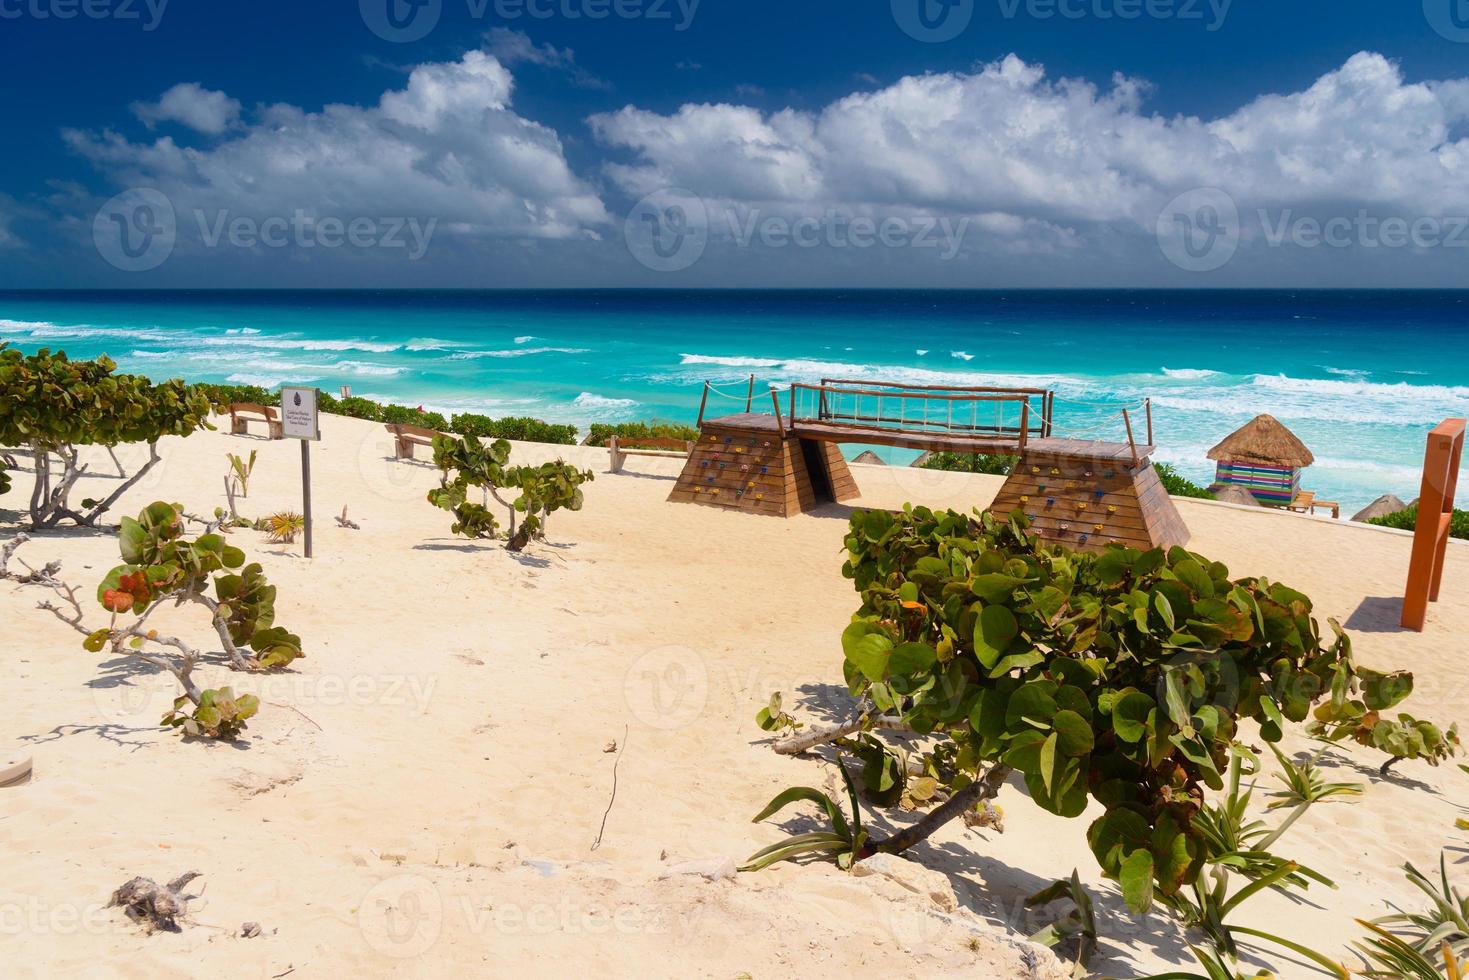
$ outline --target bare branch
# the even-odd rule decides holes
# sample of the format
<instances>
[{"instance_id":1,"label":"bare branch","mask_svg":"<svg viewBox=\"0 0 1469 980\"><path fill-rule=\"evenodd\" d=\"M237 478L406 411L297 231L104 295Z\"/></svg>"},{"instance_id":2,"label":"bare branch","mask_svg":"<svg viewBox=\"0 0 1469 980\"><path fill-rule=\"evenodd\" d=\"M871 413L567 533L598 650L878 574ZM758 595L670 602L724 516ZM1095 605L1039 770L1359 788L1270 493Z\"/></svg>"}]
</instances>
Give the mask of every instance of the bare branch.
<instances>
[{"instance_id":1,"label":"bare branch","mask_svg":"<svg viewBox=\"0 0 1469 980\"><path fill-rule=\"evenodd\" d=\"M913 731L901 718L882 716L875 717L868 711L854 719L834 727L810 731L803 734L791 736L774 745L774 752L783 755L795 755L822 744L826 744L861 730L880 729L907 732Z\"/></svg>"}]
</instances>

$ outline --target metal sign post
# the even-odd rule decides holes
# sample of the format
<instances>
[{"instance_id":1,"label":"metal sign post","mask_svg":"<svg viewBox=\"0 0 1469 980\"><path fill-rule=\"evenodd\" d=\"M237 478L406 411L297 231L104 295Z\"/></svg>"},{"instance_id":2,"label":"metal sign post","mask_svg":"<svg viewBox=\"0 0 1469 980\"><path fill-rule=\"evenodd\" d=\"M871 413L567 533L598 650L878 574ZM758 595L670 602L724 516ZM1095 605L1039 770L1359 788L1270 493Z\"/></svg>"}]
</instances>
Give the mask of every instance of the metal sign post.
<instances>
[{"instance_id":1,"label":"metal sign post","mask_svg":"<svg viewBox=\"0 0 1469 980\"><path fill-rule=\"evenodd\" d=\"M313 558L313 526L310 477L310 443L320 440L318 408L319 389L299 387L282 387L280 395L281 407L282 431L285 438L300 439L303 488L304 546L305 557Z\"/></svg>"}]
</instances>

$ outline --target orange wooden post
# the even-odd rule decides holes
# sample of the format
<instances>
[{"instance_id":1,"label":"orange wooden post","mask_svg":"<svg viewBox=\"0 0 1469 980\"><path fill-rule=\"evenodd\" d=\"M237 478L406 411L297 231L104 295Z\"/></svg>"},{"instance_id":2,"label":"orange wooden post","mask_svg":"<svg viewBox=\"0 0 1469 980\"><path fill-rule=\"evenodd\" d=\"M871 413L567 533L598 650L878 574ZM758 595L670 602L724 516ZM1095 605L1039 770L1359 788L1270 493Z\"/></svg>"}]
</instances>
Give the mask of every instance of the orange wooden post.
<instances>
[{"instance_id":1,"label":"orange wooden post","mask_svg":"<svg viewBox=\"0 0 1469 980\"><path fill-rule=\"evenodd\" d=\"M1425 628L1428 603L1438 601L1461 460L1465 443L1466 419L1458 418L1445 420L1428 435L1413 546L1404 598L1401 626L1421 632Z\"/></svg>"}]
</instances>

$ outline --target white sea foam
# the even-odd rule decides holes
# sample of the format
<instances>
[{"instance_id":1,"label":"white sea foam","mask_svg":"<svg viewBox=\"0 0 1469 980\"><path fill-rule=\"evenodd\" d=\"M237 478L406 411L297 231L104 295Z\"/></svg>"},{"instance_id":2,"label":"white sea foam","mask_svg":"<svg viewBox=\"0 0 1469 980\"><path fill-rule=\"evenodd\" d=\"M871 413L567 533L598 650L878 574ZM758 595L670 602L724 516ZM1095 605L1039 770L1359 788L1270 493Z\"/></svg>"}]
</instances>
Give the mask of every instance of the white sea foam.
<instances>
[{"instance_id":1,"label":"white sea foam","mask_svg":"<svg viewBox=\"0 0 1469 980\"><path fill-rule=\"evenodd\" d=\"M206 346L244 346L272 350L319 351L335 352L358 351L373 353L390 353L402 349L402 344L369 341L360 339L332 340L318 340L277 338L205 337L199 341Z\"/></svg>"},{"instance_id":2,"label":"white sea foam","mask_svg":"<svg viewBox=\"0 0 1469 980\"><path fill-rule=\"evenodd\" d=\"M914 352L920 357L925 356L929 353L929 349L918 349Z\"/></svg>"},{"instance_id":3,"label":"white sea foam","mask_svg":"<svg viewBox=\"0 0 1469 980\"><path fill-rule=\"evenodd\" d=\"M254 328L229 328L224 331L226 335L257 335L262 331Z\"/></svg>"},{"instance_id":4,"label":"white sea foam","mask_svg":"<svg viewBox=\"0 0 1469 980\"><path fill-rule=\"evenodd\" d=\"M520 345L528 343L534 340L541 339L534 335L522 335L514 338L514 343Z\"/></svg>"},{"instance_id":5,"label":"white sea foam","mask_svg":"<svg viewBox=\"0 0 1469 980\"><path fill-rule=\"evenodd\" d=\"M964 351L951 351L951 357L965 361L970 361L976 356Z\"/></svg>"},{"instance_id":6,"label":"white sea foam","mask_svg":"<svg viewBox=\"0 0 1469 980\"><path fill-rule=\"evenodd\" d=\"M573 400L572 404L580 408L599 409L623 409L635 407L638 403L635 399L611 398L584 391Z\"/></svg>"},{"instance_id":7,"label":"white sea foam","mask_svg":"<svg viewBox=\"0 0 1469 980\"><path fill-rule=\"evenodd\" d=\"M502 350L478 351L468 351L451 354L449 359L458 360L472 360L486 358L513 358L550 353L578 354L591 352L587 349L579 348L551 347L537 347Z\"/></svg>"},{"instance_id":8,"label":"white sea foam","mask_svg":"<svg viewBox=\"0 0 1469 980\"><path fill-rule=\"evenodd\" d=\"M405 367L376 364L358 361L344 360L335 363L331 366L336 369L347 371L355 374L367 376L391 376L401 374L405 369Z\"/></svg>"},{"instance_id":9,"label":"white sea foam","mask_svg":"<svg viewBox=\"0 0 1469 980\"><path fill-rule=\"evenodd\" d=\"M1190 368L1172 369L1164 367L1161 372L1168 377L1181 380L1202 380L1208 378L1221 376L1221 372L1215 370Z\"/></svg>"},{"instance_id":10,"label":"white sea foam","mask_svg":"<svg viewBox=\"0 0 1469 980\"><path fill-rule=\"evenodd\" d=\"M780 366L783 362L773 359L749 357L703 355L682 353L680 363L686 365L704 365L746 368L772 368Z\"/></svg>"},{"instance_id":11,"label":"white sea foam","mask_svg":"<svg viewBox=\"0 0 1469 980\"><path fill-rule=\"evenodd\" d=\"M273 375L243 372L229 375L226 380L233 384L250 385L265 388L274 388L287 383L302 384L321 380L320 376L299 374Z\"/></svg>"}]
</instances>

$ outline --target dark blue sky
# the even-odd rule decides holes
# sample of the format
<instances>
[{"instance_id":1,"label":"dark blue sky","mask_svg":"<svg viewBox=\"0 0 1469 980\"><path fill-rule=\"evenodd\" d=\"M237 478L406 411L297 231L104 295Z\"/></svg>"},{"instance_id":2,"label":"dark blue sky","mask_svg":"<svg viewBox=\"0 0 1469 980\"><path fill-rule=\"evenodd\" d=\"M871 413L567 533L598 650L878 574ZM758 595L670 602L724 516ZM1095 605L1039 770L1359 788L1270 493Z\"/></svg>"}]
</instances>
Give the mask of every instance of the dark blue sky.
<instances>
[{"instance_id":1,"label":"dark blue sky","mask_svg":"<svg viewBox=\"0 0 1469 980\"><path fill-rule=\"evenodd\" d=\"M1403 85L1469 76L1469 45L1435 30L1421 0L1237 1L1210 0L1059 0L1074 16L1050 15L1058 0L975 0L969 25L952 40L928 44L903 33L890 0L701 0L687 15L689 0L619 0L643 17L567 17L596 7L599 0L530 0L552 16L503 16L520 8L518 0L443 0L438 23L422 40L395 44L372 33L357 0L167 0L101 0L0 0L0 47L7 81L0 138L0 221L9 238L0 285L253 285L237 255L214 255L132 280L97 262L67 260L100 203L121 189L156 185L167 168L134 149L129 160L81 150L62 131L86 133L95 149L115 133L137 148L162 138L202 151L266 125L258 108L283 102L312 114L333 103L367 107L406 83L408 69L428 63L455 63L497 31L501 53L511 30L535 55L515 62L501 55L514 79L513 113L555 132L571 174L594 190L610 220L582 222L601 240L622 239L622 221L639 188L609 177L607 167L657 157L622 139L599 138L587 119L627 107L667 117L689 103L733 103L769 114L789 107L815 116L837 100L928 73L971 73L1010 54L1045 71L1046 84L1080 77L1107 91L1118 73L1146 83L1137 116L1223 118L1264 95L1299 93L1364 50L1397 64ZM149 128L133 108L186 81L240 102L239 121L230 132L204 134L166 119ZM644 270L601 259L570 234L563 275L538 266L544 284L648 284ZM998 212L1075 232L1077 216L1006 204L1011 194L971 204L973 213ZM431 285L508 285L447 258L437 243ZM781 279L770 266L752 260L721 275L706 260L702 274L711 283ZM1319 188L1299 202L1302 209L1353 215L1357 201L1334 188ZM1080 233L1096 253L1082 278L1108 275L1111 230L1090 224ZM1334 265L1356 267L1342 254L1329 263L1312 254L1299 261L1301 285L1320 284ZM862 274L848 265L822 265L805 254L812 284ZM1361 199L1409 217L1434 212L1421 201L1386 203L1370 189ZM333 285L357 285L348 251L329 262ZM312 185L320 197L292 202L310 210L336 200L328 174ZM524 247L516 233L490 228L496 251ZM56 14L85 3L115 16L59 18ZM1447 113L1447 138L1464 138L1464 118ZM1128 183L1138 179L1115 160L1106 160ZM457 216L442 213L440 242ZM1010 278L1037 280L1017 263ZM951 284L983 284L967 273ZM1239 285L1227 277L1200 285ZM690 277L667 285L698 285Z\"/></svg>"}]
</instances>

